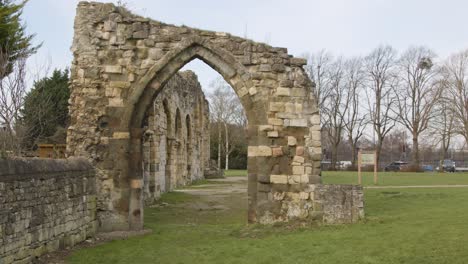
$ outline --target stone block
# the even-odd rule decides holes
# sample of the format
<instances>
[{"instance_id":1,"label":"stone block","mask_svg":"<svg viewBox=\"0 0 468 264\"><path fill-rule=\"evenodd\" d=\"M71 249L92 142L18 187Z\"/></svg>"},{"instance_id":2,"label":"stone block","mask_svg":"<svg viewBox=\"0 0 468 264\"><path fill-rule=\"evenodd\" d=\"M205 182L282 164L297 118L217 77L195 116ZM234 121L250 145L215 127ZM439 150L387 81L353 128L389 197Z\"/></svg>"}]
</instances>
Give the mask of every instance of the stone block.
<instances>
[{"instance_id":1,"label":"stone block","mask_svg":"<svg viewBox=\"0 0 468 264\"><path fill-rule=\"evenodd\" d=\"M292 127L307 127L307 120L305 119L290 119L289 126Z\"/></svg>"},{"instance_id":2,"label":"stone block","mask_svg":"<svg viewBox=\"0 0 468 264\"><path fill-rule=\"evenodd\" d=\"M272 156L272 148L268 146L249 146L248 149L248 156L251 157L257 157L268 156Z\"/></svg>"},{"instance_id":3,"label":"stone block","mask_svg":"<svg viewBox=\"0 0 468 264\"><path fill-rule=\"evenodd\" d=\"M290 58L290 64L294 66L300 66L307 65L307 60L303 58Z\"/></svg>"},{"instance_id":4,"label":"stone block","mask_svg":"<svg viewBox=\"0 0 468 264\"><path fill-rule=\"evenodd\" d=\"M311 131L311 139L314 141L320 141L321 139L321 132L319 131Z\"/></svg>"},{"instance_id":5,"label":"stone block","mask_svg":"<svg viewBox=\"0 0 468 264\"><path fill-rule=\"evenodd\" d=\"M297 146L296 149L296 153L294 153L298 156L303 156L304 154L304 147L302 146Z\"/></svg>"},{"instance_id":6,"label":"stone block","mask_svg":"<svg viewBox=\"0 0 468 264\"><path fill-rule=\"evenodd\" d=\"M298 117L298 115L294 113L290 113L280 112L276 114L277 119L278 118L285 119L290 119L289 122L292 119L294 119ZM290 125L291 124L287 125L290 126Z\"/></svg>"},{"instance_id":7,"label":"stone block","mask_svg":"<svg viewBox=\"0 0 468 264\"><path fill-rule=\"evenodd\" d=\"M109 101L108 106L113 107L122 107L124 106L123 99L121 98L115 97L113 98L109 98Z\"/></svg>"},{"instance_id":8,"label":"stone block","mask_svg":"<svg viewBox=\"0 0 468 264\"><path fill-rule=\"evenodd\" d=\"M121 95L121 89L109 87L107 88L106 88L105 92L105 96L108 97L120 97Z\"/></svg>"},{"instance_id":9,"label":"stone block","mask_svg":"<svg viewBox=\"0 0 468 264\"><path fill-rule=\"evenodd\" d=\"M308 192L300 192L299 194L299 198L302 200L308 200L310 196L310 193Z\"/></svg>"},{"instance_id":10,"label":"stone block","mask_svg":"<svg viewBox=\"0 0 468 264\"><path fill-rule=\"evenodd\" d=\"M146 30L140 30L142 31L137 31L133 33L133 38L136 39L144 39L148 37L148 31Z\"/></svg>"},{"instance_id":11,"label":"stone block","mask_svg":"<svg viewBox=\"0 0 468 264\"><path fill-rule=\"evenodd\" d=\"M105 21L104 24L104 31L111 32L116 31L117 27L117 23L113 21Z\"/></svg>"},{"instance_id":12,"label":"stone block","mask_svg":"<svg viewBox=\"0 0 468 264\"><path fill-rule=\"evenodd\" d=\"M305 160L304 157L296 155L295 157L294 155L293 162L302 163L300 164L304 163Z\"/></svg>"},{"instance_id":13,"label":"stone block","mask_svg":"<svg viewBox=\"0 0 468 264\"><path fill-rule=\"evenodd\" d=\"M118 65L108 65L104 67L104 72L107 73L122 73L122 66Z\"/></svg>"},{"instance_id":14,"label":"stone block","mask_svg":"<svg viewBox=\"0 0 468 264\"><path fill-rule=\"evenodd\" d=\"M269 109L270 111L275 112L280 112L284 111L285 107L285 103L279 102L270 102Z\"/></svg>"},{"instance_id":15,"label":"stone block","mask_svg":"<svg viewBox=\"0 0 468 264\"><path fill-rule=\"evenodd\" d=\"M288 142L288 145L291 146L295 146L297 144L297 140L296 138L292 136L288 136L287 138Z\"/></svg>"},{"instance_id":16,"label":"stone block","mask_svg":"<svg viewBox=\"0 0 468 264\"><path fill-rule=\"evenodd\" d=\"M284 123L282 119L276 118L268 118L268 124L275 126L283 126Z\"/></svg>"},{"instance_id":17,"label":"stone block","mask_svg":"<svg viewBox=\"0 0 468 264\"><path fill-rule=\"evenodd\" d=\"M128 132L114 132L112 138L115 139L129 139L130 137L130 133Z\"/></svg>"},{"instance_id":18,"label":"stone block","mask_svg":"<svg viewBox=\"0 0 468 264\"><path fill-rule=\"evenodd\" d=\"M283 152L281 147L276 147L272 148L272 153L273 157L278 157L283 155Z\"/></svg>"},{"instance_id":19,"label":"stone block","mask_svg":"<svg viewBox=\"0 0 468 264\"><path fill-rule=\"evenodd\" d=\"M287 184L288 182L288 175L270 175L270 182L274 184Z\"/></svg>"},{"instance_id":20,"label":"stone block","mask_svg":"<svg viewBox=\"0 0 468 264\"><path fill-rule=\"evenodd\" d=\"M292 166L292 174L295 175L303 175L305 171L304 166Z\"/></svg>"},{"instance_id":21,"label":"stone block","mask_svg":"<svg viewBox=\"0 0 468 264\"><path fill-rule=\"evenodd\" d=\"M278 138L279 136L279 135L278 131L269 131L267 134L268 137L273 138Z\"/></svg>"},{"instance_id":22,"label":"stone block","mask_svg":"<svg viewBox=\"0 0 468 264\"><path fill-rule=\"evenodd\" d=\"M276 90L276 91L275 95L278 96L290 96L290 90L292 89L283 87L278 87Z\"/></svg>"},{"instance_id":23,"label":"stone block","mask_svg":"<svg viewBox=\"0 0 468 264\"><path fill-rule=\"evenodd\" d=\"M259 71L262 72L268 72L272 71L272 69L271 65L267 64L261 64L259 67Z\"/></svg>"},{"instance_id":24,"label":"stone block","mask_svg":"<svg viewBox=\"0 0 468 264\"><path fill-rule=\"evenodd\" d=\"M290 94L291 96L296 97L305 97L306 95L306 90L303 88L292 88Z\"/></svg>"},{"instance_id":25,"label":"stone block","mask_svg":"<svg viewBox=\"0 0 468 264\"><path fill-rule=\"evenodd\" d=\"M294 113L296 112L295 108L295 104L290 102L286 103L285 102L284 107L285 108L284 112L289 113Z\"/></svg>"}]
</instances>

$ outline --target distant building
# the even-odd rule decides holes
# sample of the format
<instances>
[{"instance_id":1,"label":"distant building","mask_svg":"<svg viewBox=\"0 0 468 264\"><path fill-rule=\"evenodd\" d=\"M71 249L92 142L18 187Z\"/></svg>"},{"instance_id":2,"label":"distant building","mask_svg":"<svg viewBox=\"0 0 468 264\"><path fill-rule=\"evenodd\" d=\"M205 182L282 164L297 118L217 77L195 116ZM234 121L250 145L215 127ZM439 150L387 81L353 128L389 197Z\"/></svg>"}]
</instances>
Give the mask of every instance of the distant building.
<instances>
[{"instance_id":1,"label":"distant building","mask_svg":"<svg viewBox=\"0 0 468 264\"><path fill-rule=\"evenodd\" d=\"M65 156L66 148L66 144L38 144L38 156L41 158L48 158L61 159L67 157Z\"/></svg>"}]
</instances>

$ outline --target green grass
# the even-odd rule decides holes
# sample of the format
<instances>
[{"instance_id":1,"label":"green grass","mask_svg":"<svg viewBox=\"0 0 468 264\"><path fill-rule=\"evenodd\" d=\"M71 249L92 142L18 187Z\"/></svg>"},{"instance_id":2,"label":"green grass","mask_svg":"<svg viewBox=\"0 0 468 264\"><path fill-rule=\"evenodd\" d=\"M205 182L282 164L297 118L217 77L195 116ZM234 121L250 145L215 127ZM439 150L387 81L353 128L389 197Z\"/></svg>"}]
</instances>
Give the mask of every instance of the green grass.
<instances>
[{"instance_id":1,"label":"green grass","mask_svg":"<svg viewBox=\"0 0 468 264\"><path fill-rule=\"evenodd\" d=\"M230 205L231 211L202 211L182 206L188 202L196 203L201 198L182 193L171 193L163 195L162 200L171 205L163 208L149 208L145 210L145 226L153 230L153 234L108 243L97 247L80 250L71 255L68 260L71 263L109 263L113 264L128 263L296 263L315 263L319 264L338 263L354 264L389 263L444 263L457 264L468 263L468 188L426 188L422 189L369 189L365 191L366 221L352 225L324 226L291 230L281 227L246 226L246 200L240 196L233 196L222 202ZM464 174L388 174L386 179L400 185L419 185L456 183L466 184L468 176ZM324 182L353 183L352 173L324 173ZM444 182L435 177L446 177Z\"/></svg>"},{"instance_id":2,"label":"green grass","mask_svg":"<svg viewBox=\"0 0 468 264\"><path fill-rule=\"evenodd\" d=\"M394 172L378 172L378 185L385 186L397 186L420 185L468 185L468 173L416 173ZM332 184L358 184L358 172L336 171L327 171L322 173L323 177L323 183ZM373 180L373 172L363 172L363 185L365 186L374 185Z\"/></svg>"},{"instance_id":3,"label":"green grass","mask_svg":"<svg viewBox=\"0 0 468 264\"><path fill-rule=\"evenodd\" d=\"M226 170L225 169L224 174L226 177L243 176L247 176L247 170Z\"/></svg>"},{"instance_id":4,"label":"green grass","mask_svg":"<svg viewBox=\"0 0 468 264\"><path fill-rule=\"evenodd\" d=\"M436 172L430 173L393 172L392 172L378 172L378 186L397 186L420 185L468 185L468 173L440 173ZM358 176L357 172L341 171L322 171L323 183L328 184L358 184ZM374 185L373 180L373 172L363 172L363 186L369 186ZM224 172L226 177L241 176L247 176L247 170L228 170Z\"/></svg>"}]
</instances>

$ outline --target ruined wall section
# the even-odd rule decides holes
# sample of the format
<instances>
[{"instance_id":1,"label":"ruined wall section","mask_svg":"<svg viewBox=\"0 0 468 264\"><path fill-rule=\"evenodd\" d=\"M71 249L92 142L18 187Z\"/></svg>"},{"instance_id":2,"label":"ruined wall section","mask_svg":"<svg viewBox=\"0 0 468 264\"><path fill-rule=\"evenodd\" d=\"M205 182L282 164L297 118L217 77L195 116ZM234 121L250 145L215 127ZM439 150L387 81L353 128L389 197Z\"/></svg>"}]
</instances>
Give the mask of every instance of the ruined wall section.
<instances>
[{"instance_id":1,"label":"ruined wall section","mask_svg":"<svg viewBox=\"0 0 468 264\"><path fill-rule=\"evenodd\" d=\"M96 203L95 172L90 163L84 159L62 160L21 159L15 160L0 160L0 263L4 264L17 263L32 263L37 256L62 248L70 247L94 235L97 227L96 216Z\"/></svg>"},{"instance_id":2,"label":"ruined wall section","mask_svg":"<svg viewBox=\"0 0 468 264\"><path fill-rule=\"evenodd\" d=\"M143 162L145 202L150 203L159 198L161 194L181 186L185 186L195 180L203 178L203 172L209 160L209 107L196 75L190 71L185 71L177 74L172 77L153 101L152 105L147 111L144 123L143 156Z\"/></svg>"},{"instance_id":3,"label":"ruined wall section","mask_svg":"<svg viewBox=\"0 0 468 264\"><path fill-rule=\"evenodd\" d=\"M285 48L274 47L224 33L171 25L132 14L123 8L108 4L92 2L81 2L78 7L74 26L75 32L72 50L74 57L71 72L70 124L67 140L68 155L84 156L93 161L99 173L99 208L101 223L111 229L138 229L143 227L143 182L141 146L144 132L140 124L154 97L177 71L192 60L197 58L202 60L223 76L239 97L248 118L248 222L268 223L292 221L307 221L313 218L316 211L314 188L321 183L320 170L321 155L320 116L312 84L303 67L308 62L304 59L292 57Z\"/></svg>"}]
</instances>

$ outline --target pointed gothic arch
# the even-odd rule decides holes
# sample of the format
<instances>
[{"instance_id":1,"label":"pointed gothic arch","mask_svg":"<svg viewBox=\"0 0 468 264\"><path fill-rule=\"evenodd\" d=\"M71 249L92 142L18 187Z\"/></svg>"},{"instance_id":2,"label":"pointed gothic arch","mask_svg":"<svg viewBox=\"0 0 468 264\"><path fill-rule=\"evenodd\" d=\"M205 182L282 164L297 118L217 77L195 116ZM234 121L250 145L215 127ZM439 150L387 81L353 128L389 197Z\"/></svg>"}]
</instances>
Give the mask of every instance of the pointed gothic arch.
<instances>
[{"instance_id":1,"label":"pointed gothic arch","mask_svg":"<svg viewBox=\"0 0 468 264\"><path fill-rule=\"evenodd\" d=\"M322 210L318 203L321 199L314 190L321 187L320 166L321 155L320 118L316 101L311 92L313 87L302 66L306 64L306 60L289 55L286 50L223 33L170 25L134 15L122 8L113 5L93 2L81 2L78 6L75 22L75 34L72 48L74 59L71 71L71 125L68 131L67 148L69 156L84 156L93 161L101 176L98 180L99 227L104 230L129 229L140 229L143 225L141 154L142 123L146 111L155 97L174 74L187 63L197 58L203 61L223 76L239 97L248 118L248 222L270 223L292 221L325 221L326 216L320 217ZM100 126L100 120L108 120L108 126ZM349 215L359 215L354 211Z\"/></svg>"}]
</instances>

